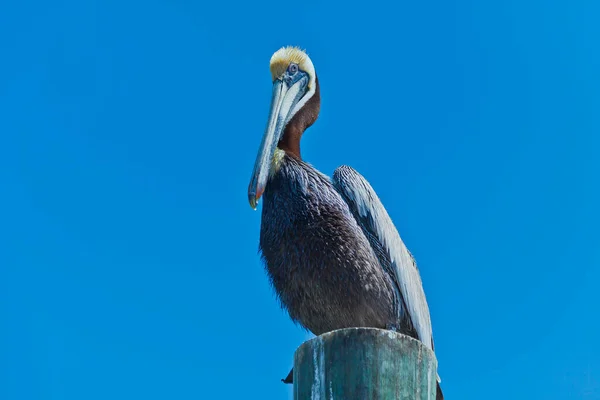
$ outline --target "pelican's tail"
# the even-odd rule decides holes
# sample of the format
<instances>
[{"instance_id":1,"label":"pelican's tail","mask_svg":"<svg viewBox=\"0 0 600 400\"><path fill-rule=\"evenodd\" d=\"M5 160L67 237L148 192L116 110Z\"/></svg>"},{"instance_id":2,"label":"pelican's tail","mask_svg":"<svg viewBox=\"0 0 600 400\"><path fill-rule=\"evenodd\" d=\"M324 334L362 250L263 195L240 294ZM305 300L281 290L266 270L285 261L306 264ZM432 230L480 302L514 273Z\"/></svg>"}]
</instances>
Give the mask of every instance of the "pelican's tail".
<instances>
[{"instance_id":1,"label":"pelican's tail","mask_svg":"<svg viewBox=\"0 0 600 400\"><path fill-rule=\"evenodd\" d=\"M436 395L436 400L443 400L444 398L439 382L437 382Z\"/></svg>"}]
</instances>

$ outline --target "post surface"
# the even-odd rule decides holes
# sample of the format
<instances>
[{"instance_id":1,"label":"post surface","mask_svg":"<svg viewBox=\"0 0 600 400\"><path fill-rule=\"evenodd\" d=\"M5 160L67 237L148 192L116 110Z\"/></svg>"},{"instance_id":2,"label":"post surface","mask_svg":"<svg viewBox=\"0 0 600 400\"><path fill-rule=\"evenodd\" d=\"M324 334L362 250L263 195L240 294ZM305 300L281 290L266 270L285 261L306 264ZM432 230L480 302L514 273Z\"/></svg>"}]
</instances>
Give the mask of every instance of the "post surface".
<instances>
[{"instance_id":1,"label":"post surface","mask_svg":"<svg viewBox=\"0 0 600 400\"><path fill-rule=\"evenodd\" d=\"M297 350L294 357L294 400L435 400L436 392L437 361L433 352L419 341L402 334L391 331L369 328L349 328L326 333L303 343Z\"/></svg>"}]
</instances>

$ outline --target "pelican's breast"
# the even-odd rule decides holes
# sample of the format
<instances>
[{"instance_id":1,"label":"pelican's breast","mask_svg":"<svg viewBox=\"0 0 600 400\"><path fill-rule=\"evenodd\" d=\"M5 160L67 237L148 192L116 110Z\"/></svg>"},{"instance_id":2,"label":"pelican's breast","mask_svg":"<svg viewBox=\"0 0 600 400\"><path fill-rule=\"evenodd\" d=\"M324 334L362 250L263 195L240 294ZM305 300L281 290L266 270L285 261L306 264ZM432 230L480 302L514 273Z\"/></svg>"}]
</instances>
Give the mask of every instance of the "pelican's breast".
<instances>
[{"instance_id":1,"label":"pelican's breast","mask_svg":"<svg viewBox=\"0 0 600 400\"><path fill-rule=\"evenodd\" d=\"M335 189L328 178L309 165L292 157L286 156L280 162L279 168L271 177L265 191L261 227L260 246L269 276L283 306L287 308L292 318L317 334L339 328L357 326L368 326L385 328L394 319L392 287L388 277L384 274L370 245L344 201Z\"/></svg>"}]
</instances>

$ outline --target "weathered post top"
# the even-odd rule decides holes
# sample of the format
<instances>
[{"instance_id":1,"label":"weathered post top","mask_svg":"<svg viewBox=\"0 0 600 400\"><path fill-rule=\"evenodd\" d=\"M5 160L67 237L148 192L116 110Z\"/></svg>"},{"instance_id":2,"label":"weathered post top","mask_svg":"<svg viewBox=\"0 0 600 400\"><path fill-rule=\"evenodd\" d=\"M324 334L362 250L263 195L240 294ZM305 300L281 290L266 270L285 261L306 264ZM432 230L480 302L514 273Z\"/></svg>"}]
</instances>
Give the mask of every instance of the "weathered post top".
<instances>
[{"instance_id":1,"label":"weathered post top","mask_svg":"<svg viewBox=\"0 0 600 400\"><path fill-rule=\"evenodd\" d=\"M349 328L329 332L307 341L300 346L295 353L293 377L294 400L435 400L436 394L437 361L433 352L419 341L408 336L391 331L371 328Z\"/></svg>"}]
</instances>

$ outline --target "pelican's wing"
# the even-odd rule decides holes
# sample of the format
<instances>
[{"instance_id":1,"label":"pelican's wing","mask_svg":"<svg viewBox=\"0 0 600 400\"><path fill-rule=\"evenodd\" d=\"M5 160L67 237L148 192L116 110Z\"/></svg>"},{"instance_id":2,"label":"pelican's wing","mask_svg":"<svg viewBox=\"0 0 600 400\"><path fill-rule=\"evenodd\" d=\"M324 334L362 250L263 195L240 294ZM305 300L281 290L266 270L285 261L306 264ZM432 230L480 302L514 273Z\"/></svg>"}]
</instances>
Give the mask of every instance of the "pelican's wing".
<instances>
[{"instance_id":1,"label":"pelican's wing","mask_svg":"<svg viewBox=\"0 0 600 400\"><path fill-rule=\"evenodd\" d=\"M433 350L432 330L430 316L420 276L414 259L402 241L397 230L380 200L367 180L352 168L347 166L341 166L334 172L333 183L335 187L349 206L355 218L370 242L384 270L389 274L393 274L392 279L397 285L402 298L401 305L407 308L401 312L407 312L413 327L417 334L420 341Z\"/></svg>"}]
</instances>

